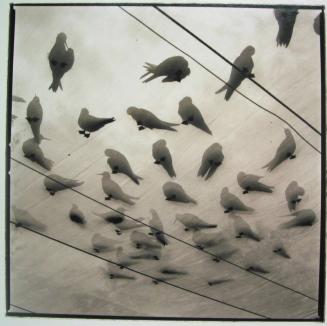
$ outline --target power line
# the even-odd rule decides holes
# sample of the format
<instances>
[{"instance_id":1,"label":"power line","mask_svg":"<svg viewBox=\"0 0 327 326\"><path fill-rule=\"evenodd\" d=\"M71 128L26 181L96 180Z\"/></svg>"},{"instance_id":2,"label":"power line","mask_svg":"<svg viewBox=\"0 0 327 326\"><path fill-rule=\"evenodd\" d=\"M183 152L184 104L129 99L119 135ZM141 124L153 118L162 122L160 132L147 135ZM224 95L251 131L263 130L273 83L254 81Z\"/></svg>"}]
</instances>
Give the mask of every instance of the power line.
<instances>
[{"instance_id":1,"label":"power line","mask_svg":"<svg viewBox=\"0 0 327 326\"><path fill-rule=\"evenodd\" d=\"M138 274L151 279L158 282L158 278L152 276L123 265L103 257L94 254L65 242L47 235L40 232L27 227L23 225L18 225L21 227L29 231L56 242L83 253L117 266ZM271 319L266 316L249 310L226 302L215 298L210 297L205 295L191 290L160 279L160 283L163 283L184 291L194 294L199 296L231 307L266 319ZM18 224L12 221L9 222L17 227Z\"/></svg>"},{"instance_id":2,"label":"power line","mask_svg":"<svg viewBox=\"0 0 327 326\"><path fill-rule=\"evenodd\" d=\"M318 300L303 293L287 286L272 280L262 275L258 274L239 265L228 260L219 257L208 251L204 249L202 250L190 243L174 236L170 234L156 228L150 225L131 216L117 210L89 196L79 191L74 188L68 188L72 191L98 204L118 213L132 220L145 226L153 229L175 240L193 248L201 252L203 252L211 256L227 263L231 265L256 276L275 285L276 285L293 292L305 297L311 300L318 302ZM33 171L65 187L65 185L57 180L48 176L47 175L12 157L11 158L12 160Z\"/></svg>"},{"instance_id":3,"label":"power line","mask_svg":"<svg viewBox=\"0 0 327 326\"><path fill-rule=\"evenodd\" d=\"M10 302L10 306L14 307L27 312L34 314L34 312L25 308L23 308L19 306L15 305L11 303Z\"/></svg>"},{"instance_id":4,"label":"power line","mask_svg":"<svg viewBox=\"0 0 327 326\"><path fill-rule=\"evenodd\" d=\"M220 77L208 68L206 67L188 53L178 47L160 34L146 24L141 20L120 6L119 7L120 9L137 21L141 24L160 38L185 55L195 62L204 69L220 81L227 85L244 98L262 110L274 116L283 122L287 125L305 142L317 152L321 154L320 150L318 149L313 145L303 136L288 122L284 119L275 113L265 108L238 90L233 87L227 82Z\"/></svg>"},{"instance_id":5,"label":"power line","mask_svg":"<svg viewBox=\"0 0 327 326\"><path fill-rule=\"evenodd\" d=\"M152 6L162 14L181 28L193 37L226 62L234 68L246 78L248 79L257 86L265 92L285 108L292 113L303 122L318 134L321 136L321 133L313 126L301 116L278 98L267 89L258 82L252 78L248 78L243 71L225 57L220 53L192 32L164 11L156 6Z\"/></svg>"}]
</instances>

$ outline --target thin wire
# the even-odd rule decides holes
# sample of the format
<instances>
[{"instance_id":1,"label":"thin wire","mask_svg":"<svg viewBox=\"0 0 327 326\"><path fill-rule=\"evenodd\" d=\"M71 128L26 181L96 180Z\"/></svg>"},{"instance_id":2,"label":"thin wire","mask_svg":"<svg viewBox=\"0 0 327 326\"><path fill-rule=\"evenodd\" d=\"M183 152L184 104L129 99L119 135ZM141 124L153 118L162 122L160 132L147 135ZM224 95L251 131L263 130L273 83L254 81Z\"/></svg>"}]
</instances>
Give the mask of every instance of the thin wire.
<instances>
[{"instance_id":1,"label":"thin wire","mask_svg":"<svg viewBox=\"0 0 327 326\"><path fill-rule=\"evenodd\" d=\"M238 90L233 87L227 82L220 77L189 54L175 45L160 34L154 30L138 18L120 6L119 7L120 9L133 18L160 38L185 55L195 62L204 69L220 81L227 85L244 98L248 100L250 102L264 111L274 116L285 123L287 125L304 141L317 152L321 154L321 151L318 149L313 145L303 136L288 122L280 116L265 108Z\"/></svg>"},{"instance_id":2,"label":"thin wire","mask_svg":"<svg viewBox=\"0 0 327 326\"><path fill-rule=\"evenodd\" d=\"M23 308L19 306L15 305L11 303L10 302L10 306L17 308L21 310L24 310L25 311L33 314L34 312L25 308Z\"/></svg>"},{"instance_id":3,"label":"thin wire","mask_svg":"<svg viewBox=\"0 0 327 326\"><path fill-rule=\"evenodd\" d=\"M181 28L205 46L214 53L219 56L219 57L230 65L245 77L247 78L257 86L269 95L285 108L292 113L303 122L318 134L321 136L321 133L313 126L301 116L278 98L267 89L258 82L255 80L246 76L244 72L220 53L188 29L164 11L156 6L152 6L162 14Z\"/></svg>"},{"instance_id":4,"label":"thin wire","mask_svg":"<svg viewBox=\"0 0 327 326\"><path fill-rule=\"evenodd\" d=\"M192 244L174 236L150 225L131 216L117 210L89 196L79 191L74 188L68 188L72 191L92 201L124 216L136 222L153 229L156 231L161 233L175 240L207 254L211 256L227 263L242 270L254 275L260 278L298 294L307 298L314 301L318 302L318 300L303 293L287 286L277 282L270 279L245 268L239 265L225 259L219 257L208 251L199 249L199 248ZM66 185L53 178L52 178L41 172L12 157L11 158L12 160L37 173L65 187Z\"/></svg>"},{"instance_id":5,"label":"thin wire","mask_svg":"<svg viewBox=\"0 0 327 326\"><path fill-rule=\"evenodd\" d=\"M184 291L194 294L213 301L229 306L236 309L241 310L246 312L267 319L271 319L266 316L246 309L226 302L221 300L210 297L205 295L180 286L174 284L164 280L159 279L144 273L118 263L103 257L94 254L65 242L47 235L27 227L23 225L18 225L21 227L29 231L37 234L48 239L56 242L78 251L96 258L107 262L120 267L124 267L124 269L128 270L156 281L160 281L160 283L164 283ZM9 222L17 227L18 224L12 221Z\"/></svg>"}]
</instances>

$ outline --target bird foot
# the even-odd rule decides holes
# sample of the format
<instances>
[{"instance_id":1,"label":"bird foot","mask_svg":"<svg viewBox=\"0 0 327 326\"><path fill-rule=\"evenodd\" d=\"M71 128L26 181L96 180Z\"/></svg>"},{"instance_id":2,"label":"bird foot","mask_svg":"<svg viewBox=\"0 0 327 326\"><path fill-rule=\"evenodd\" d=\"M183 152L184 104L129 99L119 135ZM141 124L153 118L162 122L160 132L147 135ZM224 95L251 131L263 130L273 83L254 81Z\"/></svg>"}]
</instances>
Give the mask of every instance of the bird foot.
<instances>
[{"instance_id":1,"label":"bird foot","mask_svg":"<svg viewBox=\"0 0 327 326\"><path fill-rule=\"evenodd\" d=\"M207 285L212 286L212 283L210 282L207 283L209 284Z\"/></svg>"},{"instance_id":2,"label":"bird foot","mask_svg":"<svg viewBox=\"0 0 327 326\"><path fill-rule=\"evenodd\" d=\"M84 136L85 132L86 131L82 130L77 131L80 133L78 134L83 134Z\"/></svg>"},{"instance_id":3,"label":"bird foot","mask_svg":"<svg viewBox=\"0 0 327 326\"><path fill-rule=\"evenodd\" d=\"M53 191L51 191L49 192L51 196L54 196L55 194L55 192Z\"/></svg>"},{"instance_id":4,"label":"bird foot","mask_svg":"<svg viewBox=\"0 0 327 326\"><path fill-rule=\"evenodd\" d=\"M291 160L296 158L296 155L291 155L290 154L289 159L291 159Z\"/></svg>"},{"instance_id":5,"label":"bird foot","mask_svg":"<svg viewBox=\"0 0 327 326\"><path fill-rule=\"evenodd\" d=\"M99 253L101 251L97 248L93 248L94 252Z\"/></svg>"},{"instance_id":6,"label":"bird foot","mask_svg":"<svg viewBox=\"0 0 327 326\"><path fill-rule=\"evenodd\" d=\"M120 230L115 230L115 231L117 235L121 235L122 234Z\"/></svg>"},{"instance_id":7,"label":"bird foot","mask_svg":"<svg viewBox=\"0 0 327 326\"><path fill-rule=\"evenodd\" d=\"M157 160L153 162L155 163L153 164L155 164L159 165L160 163L161 162Z\"/></svg>"},{"instance_id":8,"label":"bird foot","mask_svg":"<svg viewBox=\"0 0 327 326\"><path fill-rule=\"evenodd\" d=\"M231 211L231 209L227 209L223 212L226 213L232 212Z\"/></svg>"},{"instance_id":9,"label":"bird foot","mask_svg":"<svg viewBox=\"0 0 327 326\"><path fill-rule=\"evenodd\" d=\"M140 131L144 130L146 128L143 126L139 126L138 129Z\"/></svg>"},{"instance_id":10,"label":"bird foot","mask_svg":"<svg viewBox=\"0 0 327 326\"><path fill-rule=\"evenodd\" d=\"M152 236L155 235L151 232L149 232L148 235Z\"/></svg>"},{"instance_id":11,"label":"bird foot","mask_svg":"<svg viewBox=\"0 0 327 326\"><path fill-rule=\"evenodd\" d=\"M105 196L105 200L111 200L112 196L110 195L106 197Z\"/></svg>"},{"instance_id":12,"label":"bird foot","mask_svg":"<svg viewBox=\"0 0 327 326\"><path fill-rule=\"evenodd\" d=\"M184 228L184 231L189 231L189 229L188 228Z\"/></svg>"},{"instance_id":13,"label":"bird foot","mask_svg":"<svg viewBox=\"0 0 327 326\"><path fill-rule=\"evenodd\" d=\"M185 120L181 122L183 123L181 124L187 125L190 123L186 120Z\"/></svg>"},{"instance_id":14,"label":"bird foot","mask_svg":"<svg viewBox=\"0 0 327 326\"><path fill-rule=\"evenodd\" d=\"M220 261L218 258L214 258L213 261L217 262L221 262Z\"/></svg>"},{"instance_id":15,"label":"bird foot","mask_svg":"<svg viewBox=\"0 0 327 326\"><path fill-rule=\"evenodd\" d=\"M300 198L295 201L298 203L302 201L303 200Z\"/></svg>"},{"instance_id":16,"label":"bird foot","mask_svg":"<svg viewBox=\"0 0 327 326\"><path fill-rule=\"evenodd\" d=\"M84 133L84 137L89 138L90 137L90 133Z\"/></svg>"},{"instance_id":17,"label":"bird foot","mask_svg":"<svg viewBox=\"0 0 327 326\"><path fill-rule=\"evenodd\" d=\"M159 257L157 256L153 256L154 261L155 260L159 260Z\"/></svg>"},{"instance_id":18,"label":"bird foot","mask_svg":"<svg viewBox=\"0 0 327 326\"><path fill-rule=\"evenodd\" d=\"M159 282L157 280L152 280L152 281L156 286Z\"/></svg>"},{"instance_id":19,"label":"bird foot","mask_svg":"<svg viewBox=\"0 0 327 326\"><path fill-rule=\"evenodd\" d=\"M138 242L136 245L137 250L138 249L142 248L141 247L141 246Z\"/></svg>"},{"instance_id":20,"label":"bird foot","mask_svg":"<svg viewBox=\"0 0 327 326\"><path fill-rule=\"evenodd\" d=\"M15 225L16 229L17 228L22 226L22 223L17 222Z\"/></svg>"},{"instance_id":21,"label":"bird foot","mask_svg":"<svg viewBox=\"0 0 327 326\"><path fill-rule=\"evenodd\" d=\"M123 270L124 268L124 266L120 266L120 269Z\"/></svg>"},{"instance_id":22,"label":"bird foot","mask_svg":"<svg viewBox=\"0 0 327 326\"><path fill-rule=\"evenodd\" d=\"M243 193L243 194L247 194L249 191L248 190L244 190Z\"/></svg>"},{"instance_id":23,"label":"bird foot","mask_svg":"<svg viewBox=\"0 0 327 326\"><path fill-rule=\"evenodd\" d=\"M109 275L110 279L113 279L115 277L113 276L115 275L111 274Z\"/></svg>"}]
</instances>

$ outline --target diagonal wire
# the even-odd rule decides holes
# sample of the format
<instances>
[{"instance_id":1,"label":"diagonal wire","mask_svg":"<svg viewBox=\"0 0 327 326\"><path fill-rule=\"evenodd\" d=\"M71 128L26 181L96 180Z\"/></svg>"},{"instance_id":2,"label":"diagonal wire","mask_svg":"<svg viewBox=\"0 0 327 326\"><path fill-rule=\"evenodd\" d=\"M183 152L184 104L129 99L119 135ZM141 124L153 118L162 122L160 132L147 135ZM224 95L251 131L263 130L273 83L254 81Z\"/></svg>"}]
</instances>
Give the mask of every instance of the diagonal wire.
<instances>
[{"instance_id":1,"label":"diagonal wire","mask_svg":"<svg viewBox=\"0 0 327 326\"><path fill-rule=\"evenodd\" d=\"M208 296L194 291L174 284L164 280L159 279L147 274L126 266L124 266L118 263L103 257L97 255L65 242L47 235L35 230L28 227L21 225L19 225L15 222L11 221L9 222L17 227L20 227L46 238L83 253L117 266L138 274L151 279L155 281L160 281L160 283L163 283L184 291L190 293L194 294L199 296L219 303L225 305L229 306L236 309L241 310L246 312L266 319L271 319L266 316L249 310L245 308L239 307L221 300L214 298Z\"/></svg>"},{"instance_id":2,"label":"diagonal wire","mask_svg":"<svg viewBox=\"0 0 327 326\"><path fill-rule=\"evenodd\" d=\"M272 280L262 275L258 274L239 265L228 260L219 257L208 251L204 249L202 250L190 243L174 236L170 234L156 228L148 224L133 217L129 215L119 211L89 196L73 188L68 188L72 191L98 204L118 213L136 222L153 229L156 231L161 233L175 240L193 248L201 252L203 252L215 258L225 262L244 271L245 271L273 284L281 287L288 290L305 297L311 300L318 302L317 299L291 288L287 286ZM12 160L21 165L65 187L67 186L42 172L38 171L37 169L33 168L26 164L12 157L11 156L11 160Z\"/></svg>"},{"instance_id":3,"label":"diagonal wire","mask_svg":"<svg viewBox=\"0 0 327 326\"><path fill-rule=\"evenodd\" d=\"M27 312L34 314L34 312L28 309L20 307L20 306L15 305L11 303L10 302L10 306L14 307Z\"/></svg>"},{"instance_id":4,"label":"diagonal wire","mask_svg":"<svg viewBox=\"0 0 327 326\"><path fill-rule=\"evenodd\" d=\"M255 80L246 76L244 72L233 63L207 43L203 41L203 40L188 29L164 11L158 7L157 6L153 6L154 8L185 31L218 56L230 65L245 77L248 79L265 92L285 108L292 113L303 122L318 134L321 136L321 133L313 126L301 116L273 94L270 91Z\"/></svg>"},{"instance_id":5,"label":"diagonal wire","mask_svg":"<svg viewBox=\"0 0 327 326\"><path fill-rule=\"evenodd\" d=\"M274 116L283 122L287 125L305 142L317 152L321 154L321 151L313 145L303 136L287 121L275 113L267 109L256 102L232 86L208 68L202 64L196 59L186 52L168 40L160 34L146 24L141 20L131 13L125 9L123 7L119 6L120 9L137 21L141 24L160 38L185 55L195 62L204 69L220 81L227 85L244 98L262 110Z\"/></svg>"}]
</instances>

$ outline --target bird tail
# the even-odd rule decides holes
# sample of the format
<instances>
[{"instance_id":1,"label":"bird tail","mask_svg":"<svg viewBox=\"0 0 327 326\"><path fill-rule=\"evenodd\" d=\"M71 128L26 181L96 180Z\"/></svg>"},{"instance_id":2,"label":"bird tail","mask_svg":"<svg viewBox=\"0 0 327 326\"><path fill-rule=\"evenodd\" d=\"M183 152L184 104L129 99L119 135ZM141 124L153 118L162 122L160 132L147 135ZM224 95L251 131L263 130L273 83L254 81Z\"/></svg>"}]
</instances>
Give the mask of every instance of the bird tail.
<instances>
[{"instance_id":1,"label":"bird tail","mask_svg":"<svg viewBox=\"0 0 327 326\"><path fill-rule=\"evenodd\" d=\"M43 158L42 157L38 163L44 168L49 171L52 169L54 162L51 160L44 157Z\"/></svg>"},{"instance_id":2,"label":"bird tail","mask_svg":"<svg viewBox=\"0 0 327 326\"><path fill-rule=\"evenodd\" d=\"M228 101L231 97L234 91L235 90L230 87L227 87L227 90L225 96L225 100Z\"/></svg>"},{"instance_id":3,"label":"bird tail","mask_svg":"<svg viewBox=\"0 0 327 326\"><path fill-rule=\"evenodd\" d=\"M140 184L139 180L143 180L143 178L135 174L134 173L131 177L132 181L138 185ZM139 198L134 198L137 199Z\"/></svg>"},{"instance_id":4,"label":"bird tail","mask_svg":"<svg viewBox=\"0 0 327 326\"><path fill-rule=\"evenodd\" d=\"M72 183L72 187L77 187L83 184L85 182L83 181L75 181L73 182Z\"/></svg>"},{"instance_id":5,"label":"bird tail","mask_svg":"<svg viewBox=\"0 0 327 326\"><path fill-rule=\"evenodd\" d=\"M147 72L140 77L141 80L143 78L150 74L154 74L142 82L147 82L157 77L155 74L155 71L157 66L153 64L149 63L146 62L144 66L142 67L146 68Z\"/></svg>"},{"instance_id":6,"label":"bird tail","mask_svg":"<svg viewBox=\"0 0 327 326\"><path fill-rule=\"evenodd\" d=\"M111 123L115 121L115 118L113 117L111 118L104 119L104 123L106 124Z\"/></svg>"},{"instance_id":7,"label":"bird tail","mask_svg":"<svg viewBox=\"0 0 327 326\"><path fill-rule=\"evenodd\" d=\"M208 228L216 228L217 226L217 224L209 224L205 227Z\"/></svg>"},{"instance_id":8,"label":"bird tail","mask_svg":"<svg viewBox=\"0 0 327 326\"><path fill-rule=\"evenodd\" d=\"M225 84L224 86L215 92L215 94L218 94L222 92L227 89L227 85Z\"/></svg>"},{"instance_id":9,"label":"bird tail","mask_svg":"<svg viewBox=\"0 0 327 326\"><path fill-rule=\"evenodd\" d=\"M61 90L63 90L60 79L55 77L53 77L53 80L51 84L48 89L50 90L51 88L53 92L56 92L58 89L59 86Z\"/></svg>"}]
</instances>

